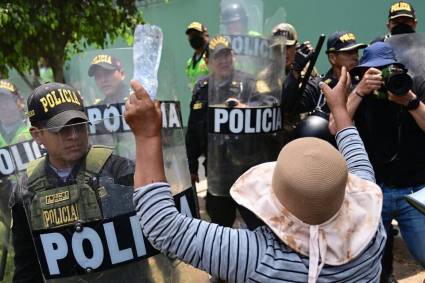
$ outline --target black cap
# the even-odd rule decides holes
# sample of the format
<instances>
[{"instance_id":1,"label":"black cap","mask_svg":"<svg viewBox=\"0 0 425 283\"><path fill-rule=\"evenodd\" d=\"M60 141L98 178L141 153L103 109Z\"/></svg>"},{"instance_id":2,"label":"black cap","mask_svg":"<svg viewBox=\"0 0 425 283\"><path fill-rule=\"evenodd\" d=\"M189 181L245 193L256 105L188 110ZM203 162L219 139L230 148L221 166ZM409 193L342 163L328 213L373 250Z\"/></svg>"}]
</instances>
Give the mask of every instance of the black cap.
<instances>
[{"instance_id":1,"label":"black cap","mask_svg":"<svg viewBox=\"0 0 425 283\"><path fill-rule=\"evenodd\" d=\"M415 11L411 4L407 2L401 1L400 1L391 5L391 6L389 11L388 20L391 20L400 17L408 17L414 19L416 19Z\"/></svg>"},{"instance_id":2,"label":"black cap","mask_svg":"<svg viewBox=\"0 0 425 283\"><path fill-rule=\"evenodd\" d=\"M30 95L27 101L28 114L27 114L32 125L39 123L53 132L58 132L68 123L72 120L76 119L84 121L89 121L85 113L82 99L79 92L70 86L59 83L47 83L36 88Z\"/></svg>"},{"instance_id":3,"label":"black cap","mask_svg":"<svg viewBox=\"0 0 425 283\"><path fill-rule=\"evenodd\" d=\"M225 37L221 35L217 35L209 41L209 56L212 57L220 52L224 50L232 50L231 44L229 40Z\"/></svg>"},{"instance_id":4,"label":"black cap","mask_svg":"<svg viewBox=\"0 0 425 283\"><path fill-rule=\"evenodd\" d=\"M353 33L345 31L337 31L330 35L327 42L327 48L326 53L335 52L341 52L364 48L368 46L367 45L362 43L358 43L357 44L355 35Z\"/></svg>"},{"instance_id":5,"label":"black cap","mask_svg":"<svg viewBox=\"0 0 425 283\"><path fill-rule=\"evenodd\" d=\"M3 95L9 95L15 98L22 98L19 93L16 87L13 83L8 80L4 79L0 80L0 94Z\"/></svg>"},{"instance_id":6,"label":"black cap","mask_svg":"<svg viewBox=\"0 0 425 283\"><path fill-rule=\"evenodd\" d=\"M96 56L92 59L88 72L89 77L91 77L94 75L96 68L100 67L107 70L122 70L122 66L120 61L114 57L110 55L105 54L101 54Z\"/></svg>"}]
</instances>

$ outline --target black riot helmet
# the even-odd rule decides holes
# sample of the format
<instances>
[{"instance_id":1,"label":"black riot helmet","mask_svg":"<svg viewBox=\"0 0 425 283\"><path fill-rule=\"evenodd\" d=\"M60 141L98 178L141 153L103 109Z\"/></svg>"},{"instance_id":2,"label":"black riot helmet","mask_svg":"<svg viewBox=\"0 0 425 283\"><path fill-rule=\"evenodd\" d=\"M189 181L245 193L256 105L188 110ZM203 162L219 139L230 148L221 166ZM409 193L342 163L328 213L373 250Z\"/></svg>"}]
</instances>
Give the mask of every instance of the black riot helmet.
<instances>
[{"instance_id":1,"label":"black riot helmet","mask_svg":"<svg viewBox=\"0 0 425 283\"><path fill-rule=\"evenodd\" d=\"M328 127L329 125L329 114L317 108L311 113L303 120L300 123L297 127L295 132L296 138L307 137L316 137L327 141L332 144L336 144L334 138L330 132Z\"/></svg>"},{"instance_id":2,"label":"black riot helmet","mask_svg":"<svg viewBox=\"0 0 425 283\"><path fill-rule=\"evenodd\" d=\"M247 14L245 9L241 4L237 3L233 3L226 5L223 9L221 13L221 23L226 24L234 22L241 22L246 24L247 22Z\"/></svg>"}]
</instances>

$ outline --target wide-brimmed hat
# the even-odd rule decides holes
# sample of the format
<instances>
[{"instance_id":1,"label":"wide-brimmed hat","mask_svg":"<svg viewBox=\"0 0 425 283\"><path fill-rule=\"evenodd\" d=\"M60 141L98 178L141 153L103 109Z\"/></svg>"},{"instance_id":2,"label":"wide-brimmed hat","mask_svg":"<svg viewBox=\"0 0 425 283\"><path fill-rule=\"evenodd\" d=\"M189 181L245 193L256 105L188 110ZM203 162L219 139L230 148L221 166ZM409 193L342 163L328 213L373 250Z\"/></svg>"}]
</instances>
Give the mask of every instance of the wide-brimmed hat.
<instances>
[{"instance_id":1,"label":"wide-brimmed hat","mask_svg":"<svg viewBox=\"0 0 425 283\"><path fill-rule=\"evenodd\" d=\"M231 188L230 193L235 201L253 212L273 231L278 238L295 251L309 257L309 277L317 278L323 265L341 265L348 262L360 254L374 236L380 221L382 202L382 194L380 189L376 184L348 173L346 162L340 153L329 143L316 138L300 138L289 143L282 149L276 162L263 163L250 169L239 178Z\"/></svg>"},{"instance_id":2,"label":"wide-brimmed hat","mask_svg":"<svg viewBox=\"0 0 425 283\"><path fill-rule=\"evenodd\" d=\"M353 68L349 73L354 76L360 75L366 70L371 67L378 68L392 64L403 65L397 61L396 56L393 49L389 44L385 42L377 41L369 46L364 50L363 55L360 60L359 65Z\"/></svg>"}]
</instances>

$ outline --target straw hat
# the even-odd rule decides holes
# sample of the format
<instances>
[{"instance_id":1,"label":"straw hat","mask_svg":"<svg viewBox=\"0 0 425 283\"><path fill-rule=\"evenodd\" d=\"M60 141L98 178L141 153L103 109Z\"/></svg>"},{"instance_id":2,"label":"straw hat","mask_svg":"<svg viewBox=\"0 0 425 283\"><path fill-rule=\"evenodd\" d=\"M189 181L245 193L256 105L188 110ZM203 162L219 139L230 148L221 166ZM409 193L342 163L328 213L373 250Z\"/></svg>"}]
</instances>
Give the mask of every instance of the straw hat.
<instances>
[{"instance_id":1,"label":"straw hat","mask_svg":"<svg viewBox=\"0 0 425 283\"><path fill-rule=\"evenodd\" d=\"M376 184L348 173L346 162L340 153L328 143L316 138L300 138L289 143L282 149L276 162L263 163L250 169L239 178L232 187L230 193L236 202L255 213L283 242L297 252L309 257L309 282L315 282L324 264L335 265L342 265L359 255L375 235L380 221L382 202L381 190Z\"/></svg>"}]
</instances>

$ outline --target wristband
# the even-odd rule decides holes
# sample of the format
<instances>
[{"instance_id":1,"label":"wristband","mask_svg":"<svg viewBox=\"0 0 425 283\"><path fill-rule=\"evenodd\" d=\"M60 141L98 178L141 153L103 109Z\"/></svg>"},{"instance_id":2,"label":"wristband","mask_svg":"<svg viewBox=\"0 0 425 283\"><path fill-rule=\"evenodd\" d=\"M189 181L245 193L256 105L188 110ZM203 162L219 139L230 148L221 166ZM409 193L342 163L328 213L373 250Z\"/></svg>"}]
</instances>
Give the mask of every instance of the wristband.
<instances>
[{"instance_id":1,"label":"wristband","mask_svg":"<svg viewBox=\"0 0 425 283\"><path fill-rule=\"evenodd\" d=\"M361 94L356 90L355 89L355 94L360 97L363 98L365 97L365 95Z\"/></svg>"},{"instance_id":2,"label":"wristband","mask_svg":"<svg viewBox=\"0 0 425 283\"><path fill-rule=\"evenodd\" d=\"M419 107L420 103L420 99L417 97L412 99L411 99L405 107L406 107L406 109L410 111L415 110Z\"/></svg>"}]
</instances>

